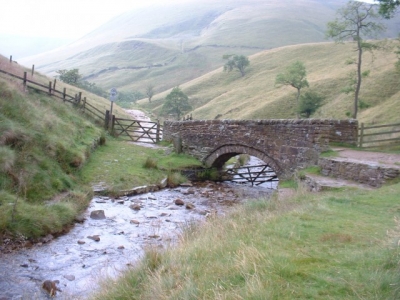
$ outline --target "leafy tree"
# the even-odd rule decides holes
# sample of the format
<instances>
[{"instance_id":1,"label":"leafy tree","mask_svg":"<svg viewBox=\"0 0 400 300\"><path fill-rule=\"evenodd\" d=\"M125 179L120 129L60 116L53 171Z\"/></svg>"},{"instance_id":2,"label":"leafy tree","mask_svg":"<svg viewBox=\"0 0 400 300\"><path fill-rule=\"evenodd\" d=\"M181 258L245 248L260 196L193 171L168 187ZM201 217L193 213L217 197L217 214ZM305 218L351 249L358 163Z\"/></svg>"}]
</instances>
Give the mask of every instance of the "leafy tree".
<instances>
[{"instance_id":1,"label":"leafy tree","mask_svg":"<svg viewBox=\"0 0 400 300\"><path fill-rule=\"evenodd\" d=\"M398 61L395 64L396 71L399 73L400 73L400 46L397 46L397 51L394 52L397 54ZM400 36L398 39L398 42L400 42Z\"/></svg>"},{"instance_id":2,"label":"leafy tree","mask_svg":"<svg viewBox=\"0 0 400 300\"><path fill-rule=\"evenodd\" d=\"M94 83L89 82L85 80L81 81L74 85L99 96L107 98L108 97L108 93L105 90L98 86Z\"/></svg>"},{"instance_id":3,"label":"leafy tree","mask_svg":"<svg viewBox=\"0 0 400 300\"><path fill-rule=\"evenodd\" d=\"M224 71L228 71L229 72L233 70L233 69L237 69L241 74L242 78L245 74L245 68L250 64L249 60L246 56L242 55L232 55L234 56L228 55L226 55L222 58L227 59L228 59L228 61L224 66Z\"/></svg>"},{"instance_id":4,"label":"leafy tree","mask_svg":"<svg viewBox=\"0 0 400 300\"><path fill-rule=\"evenodd\" d=\"M306 78L306 70L304 64L300 61L296 61L288 66L283 73L278 74L276 77L275 84L278 85L288 85L293 87L297 90L296 103L298 104L302 88L310 86Z\"/></svg>"},{"instance_id":5,"label":"leafy tree","mask_svg":"<svg viewBox=\"0 0 400 300\"><path fill-rule=\"evenodd\" d=\"M301 116L305 116L303 117L308 118L313 114L314 114L317 109L321 106L322 106L322 102L324 101L324 97L315 92L311 91L306 91L300 98L299 107L298 109Z\"/></svg>"},{"instance_id":6,"label":"leafy tree","mask_svg":"<svg viewBox=\"0 0 400 300\"><path fill-rule=\"evenodd\" d=\"M174 114L177 116L177 120L180 120L181 115L188 111L192 109L192 108L188 101L189 99L187 95L178 87L176 87L166 96L166 100L162 108L162 112L165 114Z\"/></svg>"},{"instance_id":7,"label":"leafy tree","mask_svg":"<svg viewBox=\"0 0 400 300\"><path fill-rule=\"evenodd\" d=\"M378 18L379 16L375 10L373 4L367 4L363 2L353 1L349 1L346 6L338 10L338 16L334 21L327 24L328 29L326 34L328 38L332 38L337 42L350 41L356 43L357 58L354 62L357 66L355 82L354 97L354 109L352 117L356 120L358 109L358 99L363 75L362 68L362 56L364 50L372 51L378 48L375 44L369 43L363 38L371 38L376 36L379 32L383 31L384 27L382 24L372 21ZM365 76L367 73L363 72Z\"/></svg>"},{"instance_id":8,"label":"leafy tree","mask_svg":"<svg viewBox=\"0 0 400 300\"><path fill-rule=\"evenodd\" d=\"M151 100L154 95L154 86L151 84L149 84L146 88L146 94L148 98L149 102L151 102Z\"/></svg>"},{"instance_id":9,"label":"leafy tree","mask_svg":"<svg viewBox=\"0 0 400 300\"><path fill-rule=\"evenodd\" d=\"M69 70L63 69L64 70L59 70L55 72L59 74L59 79L63 82L73 85L75 85L78 83L82 76L83 75L79 74L79 69L73 69Z\"/></svg>"},{"instance_id":10,"label":"leafy tree","mask_svg":"<svg viewBox=\"0 0 400 300\"><path fill-rule=\"evenodd\" d=\"M118 94L116 101L121 107L126 107L126 108L130 107L130 106L132 102L134 103L138 100L143 98L144 96L143 94L137 91L129 92L123 92L119 91Z\"/></svg>"},{"instance_id":11,"label":"leafy tree","mask_svg":"<svg viewBox=\"0 0 400 300\"><path fill-rule=\"evenodd\" d=\"M379 11L379 15L380 13L384 18L389 19L393 17L396 12L397 9L400 5L400 0L374 0L380 3Z\"/></svg>"}]
</instances>

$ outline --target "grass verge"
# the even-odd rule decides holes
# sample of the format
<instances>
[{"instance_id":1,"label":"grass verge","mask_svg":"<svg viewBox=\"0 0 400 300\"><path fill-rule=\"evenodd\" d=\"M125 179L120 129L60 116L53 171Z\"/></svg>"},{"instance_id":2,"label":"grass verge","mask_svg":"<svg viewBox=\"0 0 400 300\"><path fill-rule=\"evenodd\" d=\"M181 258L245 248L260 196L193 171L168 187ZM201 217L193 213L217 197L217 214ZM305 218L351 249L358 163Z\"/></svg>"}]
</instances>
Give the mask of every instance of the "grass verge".
<instances>
[{"instance_id":1,"label":"grass verge","mask_svg":"<svg viewBox=\"0 0 400 300\"><path fill-rule=\"evenodd\" d=\"M306 193L300 186L295 196L288 198L249 201L225 217L212 218L203 224L192 226L184 233L178 246L161 253L154 250L150 251L140 265L123 274L117 281L109 280L93 299L318 299L398 299L400 290L399 258L400 254L398 243L400 237L399 206L400 183L373 191L351 190L326 192L318 194Z\"/></svg>"},{"instance_id":2,"label":"grass verge","mask_svg":"<svg viewBox=\"0 0 400 300\"><path fill-rule=\"evenodd\" d=\"M105 145L99 148L91 157L89 162L80 170L79 174L84 184L97 184L101 183L112 190L124 190L139 186L159 183L162 179L167 178L169 174L173 173L172 171L191 166L201 166L200 162L192 157L182 154L170 153L169 148L163 147L159 148L145 147L122 141L109 137ZM153 166L149 168L149 163Z\"/></svg>"}]
</instances>

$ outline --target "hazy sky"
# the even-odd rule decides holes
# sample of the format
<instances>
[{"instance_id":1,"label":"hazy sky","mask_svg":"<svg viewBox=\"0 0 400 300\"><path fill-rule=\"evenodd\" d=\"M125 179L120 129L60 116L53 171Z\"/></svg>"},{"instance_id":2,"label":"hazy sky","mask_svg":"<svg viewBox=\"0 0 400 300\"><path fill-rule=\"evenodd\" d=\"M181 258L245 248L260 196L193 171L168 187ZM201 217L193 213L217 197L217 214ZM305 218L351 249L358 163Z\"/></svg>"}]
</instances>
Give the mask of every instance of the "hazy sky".
<instances>
[{"instance_id":1,"label":"hazy sky","mask_svg":"<svg viewBox=\"0 0 400 300\"><path fill-rule=\"evenodd\" d=\"M183 0L96 0L1 0L0 6L2 11L0 22L0 34L6 34L26 36L48 37L69 38L76 39L90 32L117 15L134 8L156 3L169 2L183 2Z\"/></svg>"},{"instance_id":2,"label":"hazy sky","mask_svg":"<svg viewBox=\"0 0 400 300\"><path fill-rule=\"evenodd\" d=\"M0 34L6 34L26 36L49 37L76 39L90 32L117 15L136 7L157 3L186 2L190 0L2 0L0 5L2 12L0 22ZM200 2L203 0L195 0Z\"/></svg>"}]
</instances>

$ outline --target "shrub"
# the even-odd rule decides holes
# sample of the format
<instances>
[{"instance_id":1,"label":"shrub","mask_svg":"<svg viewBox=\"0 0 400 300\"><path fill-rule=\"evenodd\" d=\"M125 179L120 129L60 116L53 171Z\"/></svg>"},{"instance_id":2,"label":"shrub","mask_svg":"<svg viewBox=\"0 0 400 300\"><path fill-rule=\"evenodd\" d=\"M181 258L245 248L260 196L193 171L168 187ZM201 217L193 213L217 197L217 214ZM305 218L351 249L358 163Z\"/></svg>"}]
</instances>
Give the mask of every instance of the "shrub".
<instances>
[{"instance_id":1,"label":"shrub","mask_svg":"<svg viewBox=\"0 0 400 300\"><path fill-rule=\"evenodd\" d=\"M151 157L147 157L147 158L143 165L143 168L152 169L156 169L158 168L157 163L158 165L158 161L155 158Z\"/></svg>"}]
</instances>

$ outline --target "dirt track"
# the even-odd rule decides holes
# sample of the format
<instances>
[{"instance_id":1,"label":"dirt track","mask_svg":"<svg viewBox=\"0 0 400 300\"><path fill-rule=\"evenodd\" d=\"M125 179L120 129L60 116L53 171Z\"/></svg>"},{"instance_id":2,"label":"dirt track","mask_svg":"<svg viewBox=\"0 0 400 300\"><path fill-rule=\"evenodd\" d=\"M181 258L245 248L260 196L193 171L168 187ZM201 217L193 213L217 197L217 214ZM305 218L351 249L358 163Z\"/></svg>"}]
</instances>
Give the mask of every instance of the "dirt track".
<instances>
[{"instance_id":1,"label":"dirt track","mask_svg":"<svg viewBox=\"0 0 400 300\"><path fill-rule=\"evenodd\" d=\"M396 168L400 168L400 154L396 154L377 152L362 151L349 149L339 148L335 148L332 150L338 151L339 157L347 159L352 160L367 162L371 162Z\"/></svg>"}]
</instances>

